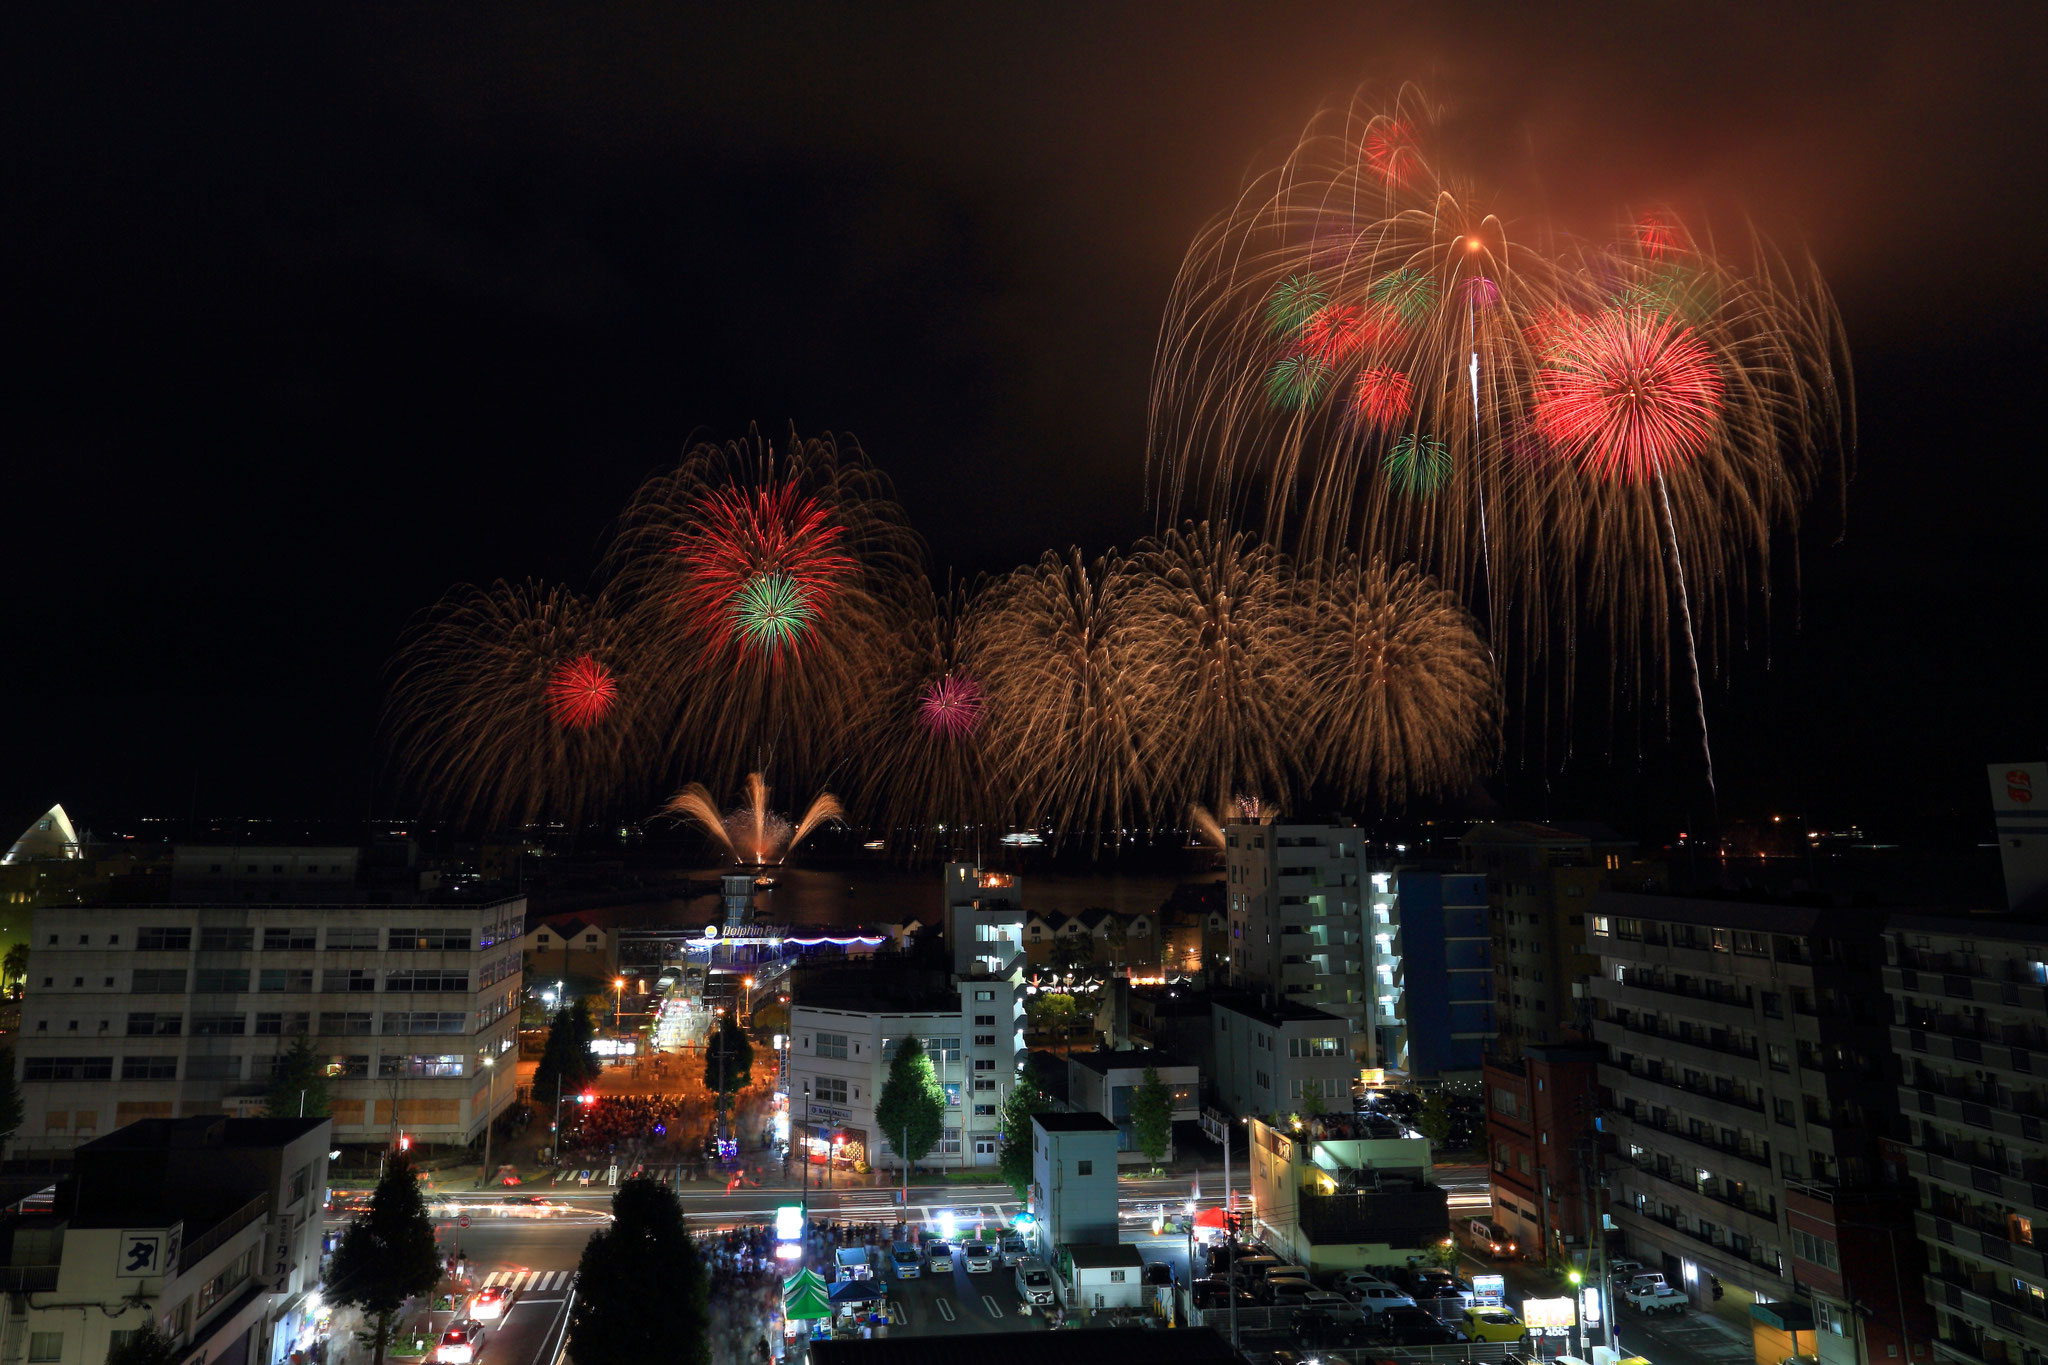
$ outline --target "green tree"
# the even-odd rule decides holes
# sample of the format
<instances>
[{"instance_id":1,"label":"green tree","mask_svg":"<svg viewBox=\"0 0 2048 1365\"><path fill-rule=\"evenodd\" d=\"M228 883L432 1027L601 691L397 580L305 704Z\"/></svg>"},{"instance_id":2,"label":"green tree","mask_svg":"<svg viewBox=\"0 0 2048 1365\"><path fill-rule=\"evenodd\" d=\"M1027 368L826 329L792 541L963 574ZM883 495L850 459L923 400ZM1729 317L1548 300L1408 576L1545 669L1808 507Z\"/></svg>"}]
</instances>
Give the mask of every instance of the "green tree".
<instances>
[{"instance_id":1,"label":"green tree","mask_svg":"<svg viewBox=\"0 0 2048 1365\"><path fill-rule=\"evenodd\" d=\"M545 1106L552 1105L558 1094L577 1093L596 1080L600 1069L590 1050L594 1029L586 1002L579 998L558 1009L550 1020L548 1036L536 1068L532 1094L536 1102Z\"/></svg>"},{"instance_id":2,"label":"green tree","mask_svg":"<svg viewBox=\"0 0 2048 1365\"><path fill-rule=\"evenodd\" d=\"M735 1016L728 1015L723 1018L718 1028L708 1039L705 1056L704 1081L706 1088L715 1094L721 1112L730 1106L731 1096L746 1088L750 1082L753 1057L753 1045Z\"/></svg>"},{"instance_id":3,"label":"green tree","mask_svg":"<svg viewBox=\"0 0 2048 1365\"><path fill-rule=\"evenodd\" d=\"M442 1265L416 1174L402 1152L390 1152L385 1173L377 1186L367 1211L348 1224L334 1253L327 1291L334 1302L356 1306L374 1323L374 1365L382 1365L394 1320L408 1299L429 1292L441 1279Z\"/></svg>"},{"instance_id":4,"label":"green tree","mask_svg":"<svg viewBox=\"0 0 2048 1365\"><path fill-rule=\"evenodd\" d=\"M1027 1061L1005 1100L1001 1116L998 1171L1020 1199L1025 1197L1032 1176L1032 1116L1050 1110L1051 1099L1040 1084L1035 1068Z\"/></svg>"},{"instance_id":5,"label":"green tree","mask_svg":"<svg viewBox=\"0 0 2048 1365\"><path fill-rule=\"evenodd\" d=\"M11 945L0 960L0 984L9 990L18 990L24 986L28 971L29 946L24 942Z\"/></svg>"},{"instance_id":6,"label":"green tree","mask_svg":"<svg viewBox=\"0 0 2048 1365\"><path fill-rule=\"evenodd\" d=\"M918 1162L932 1150L942 1135L947 1102L945 1092L938 1081L932 1063L921 1040L914 1035L905 1035L897 1044L890 1062L890 1069L875 1109L877 1127L906 1163Z\"/></svg>"},{"instance_id":7,"label":"green tree","mask_svg":"<svg viewBox=\"0 0 2048 1365\"><path fill-rule=\"evenodd\" d=\"M1092 935L1084 931L1070 934L1063 933L1056 936L1052 945L1050 957L1055 970L1067 971L1093 963L1095 952L1094 940Z\"/></svg>"},{"instance_id":8,"label":"green tree","mask_svg":"<svg viewBox=\"0 0 2048 1365\"><path fill-rule=\"evenodd\" d=\"M1132 1092L1129 1111L1133 1129L1133 1136L1139 1148L1155 1166L1164 1159L1170 1145L1173 1102L1172 1092L1159 1076L1156 1068L1148 1066L1143 1073L1140 1085Z\"/></svg>"},{"instance_id":9,"label":"green tree","mask_svg":"<svg viewBox=\"0 0 2048 1365\"><path fill-rule=\"evenodd\" d=\"M171 1365L183 1355L175 1339L161 1333L153 1322L146 1322L140 1327L125 1334L125 1339L110 1347L105 1365Z\"/></svg>"},{"instance_id":10,"label":"green tree","mask_svg":"<svg viewBox=\"0 0 2048 1365\"><path fill-rule=\"evenodd\" d=\"M1128 928L1121 916L1112 915L1103 922L1103 947L1108 950L1111 965L1120 965L1125 961L1128 944Z\"/></svg>"},{"instance_id":11,"label":"green tree","mask_svg":"<svg viewBox=\"0 0 2048 1365\"><path fill-rule=\"evenodd\" d=\"M568 1327L568 1351L579 1365L645 1365L651 1361L671 1361L683 1365L709 1365L708 1278L673 1191L653 1179L633 1178L621 1185L613 1200L614 1223L591 1236L580 1259L575 1303Z\"/></svg>"},{"instance_id":12,"label":"green tree","mask_svg":"<svg viewBox=\"0 0 2048 1365\"><path fill-rule=\"evenodd\" d=\"M1301 1114L1311 1118L1324 1114L1327 1110L1320 1088L1321 1081L1313 1081L1305 1086L1301 1104Z\"/></svg>"},{"instance_id":13,"label":"green tree","mask_svg":"<svg viewBox=\"0 0 2048 1365\"><path fill-rule=\"evenodd\" d=\"M1448 1139L1451 1126L1451 1119L1448 1097L1440 1091L1430 1093L1425 1099L1415 1125L1416 1131L1430 1142L1433 1151L1442 1150Z\"/></svg>"},{"instance_id":14,"label":"green tree","mask_svg":"<svg viewBox=\"0 0 2048 1365\"><path fill-rule=\"evenodd\" d=\"M271 1118L326 1117L331 1113L325 1065L315 1053L307 1034L302 1031L294 1036L291 1046L280 1058L265 1099L265 1114Z\"/></svg>"},{"instance_id":15,"label":"green tree","mask_svg":"<svg viewBox=\"0 0 2048 1365\"><path fill-rule=\"evenodd\" d=\"M12 1048L0 1049L0 1148L18 1130L24 1120L24 1107L21 1095L14 1077L14 1053Z\"/></svg>"}]
</instances>

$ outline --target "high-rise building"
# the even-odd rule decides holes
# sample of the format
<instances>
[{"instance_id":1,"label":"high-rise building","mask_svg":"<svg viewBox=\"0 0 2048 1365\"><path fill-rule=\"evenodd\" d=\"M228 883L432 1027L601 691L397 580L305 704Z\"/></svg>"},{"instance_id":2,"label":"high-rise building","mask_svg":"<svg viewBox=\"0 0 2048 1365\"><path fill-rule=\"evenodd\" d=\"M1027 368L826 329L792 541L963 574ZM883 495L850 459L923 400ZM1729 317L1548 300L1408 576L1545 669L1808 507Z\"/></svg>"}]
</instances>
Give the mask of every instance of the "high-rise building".
<instances>
[{"instance_id":1,"label":"high-rise building","mask_svg":"<svg viewBox=\"0 0 2048 1365\"><path fill-rule=\"evenodd\" d=\"M1925 1270L1925 1292L1936 1319L1935 1355L1962 1365L2025 1365L2048 1357L2048 924L1985 916L1945 918L1898 916L1887 926L1883 983L1891 1003L1891 1041L1901 1063L1899 1153L1918 1193L1914 1220Z\"/></svg>"},{"instance_id":2,"label":"high-rise building","mask_svg":"<svg viewBox=\"0 0 2048 1365\"><path fill-rule=\"evenodd\" d=\"M1344 1019L1353 1057L1374 1065L1373 1001L1374 961L1365 908L1368 889L1361 832L1353 826L1233 823L1225 831L1227 906L1230 926L1228 976L1230 984Z\"/></svg>"},{"instance_id":3,"label":"high-rise building","mask_svg":"<svg viewBox=\"0 0 2048 1365\"><path fill-rule=\"evenodd\" d=\"M1596 1225L1605 1202L1594 1179L1600 1159L1594 1125L1598 1109L1596 1067L1603 1054L1595 1047L1567 1044L1529 1044L1518 1056L1488 1056L1484 1079L1493 1220L1518 1254L1542 1265L1584 1249L1587 1229Z\"/></svg>"},{"instance_id":4,"label":"high-rise building","mask_svg":"<svg viewBox=\"0 0 2048 1365\"><path fill-rule=\"evenodd\" d=\"M1800 1288L1788 1192L1795 1184L1848 1193L1877 1184L1877 1138L1897 1103L1887 1069L1886 1015L1879 976L1881 919L1864 910L1604 892L1588 908L1587 947L1602 963L1590 986L1604 1112L1600 1121L1615 1143L1607 1158L1609 1211L1633 1255L1704 1305L1717 1281L1734 1308L1768 1304L1754 1316L1760 1359L1795 1354L1789 1339L1809 1310L1795 1300Z\"/></svg>"},{"instance_id":5,"label":"high-rise building","mask_svg":"<svg viewBox=\"0 0 2048 1365\"><path fill-rule=\"evenodd\" d=\"M31 965L15 1054L26 1117L11 1146L15 1154L56 1154L136 1120L212 1113L259 1114L279 1060L303 1034L326 1064L333 1135L338 1142L385 1142L402 1132L423 1143L468 1143L481 1135L486 1118L512 1104L516 1087L511 1071L520 989L524 898L467 893L423 893L358 884L353 851L243 849L179 850L183 873L163 903L44 907L34 915Z\"/></svg>"},{"instance_id":6,"label":"high-rise building","mask_svg":"<svg viewBox=\"0 0 2048 1365\"><path fill-rule=\"evenodd\" d=\"M2008 906L2016 910L2024 906L2037 913L2048 913L2048 762L1993 764L1989 770L1991 795Z\"/></svg>"},{"instance_id":7,"label":"high-rise building","mask_svg":"<svg viewBox=\"0 0 2048 1365\"><path fill-rule=\"evenodd\" d=\"M1406 1071L1415 1081L1431 1084L1449 1080L1479 1082L1484 1058L1495 1038L1493 971L1485 875L1402 866L1393 873L1393 916L1399 931L1401 953L1399 973L1407 1043Z\"/></svg>"}]
</instances>

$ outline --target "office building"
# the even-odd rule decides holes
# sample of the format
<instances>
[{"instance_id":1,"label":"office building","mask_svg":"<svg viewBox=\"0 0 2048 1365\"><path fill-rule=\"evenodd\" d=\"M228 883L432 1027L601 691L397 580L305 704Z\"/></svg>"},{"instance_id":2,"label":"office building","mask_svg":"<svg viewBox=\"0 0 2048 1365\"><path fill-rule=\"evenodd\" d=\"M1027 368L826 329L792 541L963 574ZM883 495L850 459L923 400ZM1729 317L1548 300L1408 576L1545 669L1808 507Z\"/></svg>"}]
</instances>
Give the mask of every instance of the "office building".
<instances>
[{"instance_id":1,"label":"office building","mask_svg":"<svg viewBox=\"0 0 2048 1365\"><path fill-rule=\"evenodd\" d=\"M14 1214L1 1229L10 1293L0 1299L0 1329L13 1357L46 1365L103 1365L111 1348L150 1323L172 1339L180 1358L215 1365L278 1365L308 1342L318 1287L330 1128L322 1119L237 1120L212 1115L137 1122L80 1146L48 1212Z\"/></svg>"},{"instance_id":2,"label":"office building","mask_svg":"<svg viewBox=\"0 0 2048 1365\"><path fill-rule=\"evenodd\" d=\"M1225 829L1226 887L1229 929L1227 981L1235 988L1266 993L1295 1005L1319 1009L1345 1021L1346 1051L1365 1065L1373 1065L1372 999L1373 959L1365 912L1366 880L1361 832L1352 826L1233 823Z\"/></svg>"},{"instance_id":3,"label":"office building","mask_svg":"<svg viewBox=\"0 0 2048 1365\"><path fill-rule=\"evenodd\" d=\"M1590 983L1604 1129L1614 1134L1608 1165L1610 1212L1634 1256L1694 1296L1705 1296L1716 1276L1733 1306L1785 1302L1797 1292L1786 1192L1792 1181L1852 1191L1877 1182L1876 1139L1895 1107L1880 979L1880 918L1864 910L1603 892L1588 909L1588 949L1601 960L1601 974ZM1789 1324L1797 1313L1771 1309Z\"/></svg>"},{"instance_id":4,"label":"office building","mask_svg":"<svg viewBox=\"0 0 2048 1365\"><path fill-rule=\"evenodd\" d=\"M1925 1267L1925 1296L1934 1311L1936 1356L1963 1365L2022 1365L2048 1357L2048 924L1990 916L1955 918L1898 916L1887 926L1883 983L1891 1004L1890 1040L1901 1064L1899 1149L1918 1196L1914 1222Z\"/></svg>"},{"instance_id":5,"label":"office building","mask_svg":"<svg viewBox=\"0 0 2048 1365\"><path fill-rule=\"evenodd\" d=\"M261 1112L277 1061L303 1033L326 1062L334 1140L382 1144L403 1132L420 1144L470 1143L515 1097L511 1066L520 991L524 898L471 893L426 893L359 882L354 850L181 849L171 897L156 904L43 907L37 911L16 1061L26 1117L10 1148L14 1154L54 1155L136 1120L224 1112L247 1117Z\"/></svg>"},{"instance_id":6,"label":"office building","mask_svg":"<svg viewBox=\"0 0 2048 1365\"><path fill-rule=\"evenodd\" d=\"M1346 1022L1337 1015L1282 999L1219 988L1209 992L1211 1024L1206 1073L1213 1078L1214 1100L1231 1115L1269 1117L1349 1110L1352 1085L1358 1070L1347 1044Z\"/></svg>"},{"instance_id":7,"label":"office building","mask_svg":"<svg viewBox=\"0 0 2048 1365\"><path fill-rule=\"evenodd\" d=\"M1484 1058L1495 1038L1492 942L1485 875L1402 866L1393 873L1394 915L1399 931L1401 998L1407 1044L1406 1071L1420 1085L1479 1081Z\"/></svg>"}]
</instances>

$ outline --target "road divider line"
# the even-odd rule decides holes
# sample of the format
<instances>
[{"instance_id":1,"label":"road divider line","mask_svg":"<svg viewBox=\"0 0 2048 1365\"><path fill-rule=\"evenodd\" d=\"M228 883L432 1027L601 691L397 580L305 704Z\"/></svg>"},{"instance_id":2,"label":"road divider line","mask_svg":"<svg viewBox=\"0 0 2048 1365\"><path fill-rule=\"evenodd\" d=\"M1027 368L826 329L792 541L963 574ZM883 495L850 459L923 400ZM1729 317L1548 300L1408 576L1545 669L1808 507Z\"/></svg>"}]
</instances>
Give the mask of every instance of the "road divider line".
<instances>
[{"instance_id":1,"label":"road divider line","mask_svg":"<svg viewBox=\"0 0 2048 1365\"><path fill-rule=\"evenodd\" d=\"M943 1298L939 1298L935 1300L938 1310L948 1323L957 1320L948 1300Z\"/></svg>"},{"instance_id":2,"label":"road divider line","mask_svg":"<svg viewBox=\"0 0 2048 1365\"><path fill-rule=\"evenodd\" d=\"M982 1300L992 1318L999 1319L1003 1318L1003 1311L992 1295L984 1294Z\"/></svg>"}]
</instances>

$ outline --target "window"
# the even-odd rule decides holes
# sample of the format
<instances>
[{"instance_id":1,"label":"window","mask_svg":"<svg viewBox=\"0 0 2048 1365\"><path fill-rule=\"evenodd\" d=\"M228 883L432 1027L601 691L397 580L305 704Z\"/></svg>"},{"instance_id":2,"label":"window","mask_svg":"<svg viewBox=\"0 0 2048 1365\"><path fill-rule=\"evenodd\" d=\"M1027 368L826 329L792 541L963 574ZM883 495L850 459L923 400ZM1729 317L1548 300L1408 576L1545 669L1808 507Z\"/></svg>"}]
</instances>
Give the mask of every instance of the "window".
<instances>
[{"instance_id":1,"label":"window","mask_svg":"<svg viewBox=\"0 0 2048 1365\"><path fill-rule=\"evenodd\" d=\"M993 1001L994 995L993 990L977 989L974 998L977 1002L988 1002Z\"/></svg>"},{"instance_id":2,"label":"window","mask_svg":"<svg viewBox=\"0 0 2048 1365\"><path fill-rule=\"evenodd\" d=\"M1785 1045L1773 1043L1768 1045L1768 1061L1772 1069L1780 1071L1790 1071L1790 1051Z\"/></svg>"},{"instance_id":3,"label":"window","mask_svg":"<svg viewBox=\"0 0 2048 1365\"><path fill-rule=\"evenodd\" d=\"M1077 1175L1082 1176L1087 1176L1092 1174L1092 1160L1082 1160L1077 1162Z\"/></svg>"},{"instance_id":4,"label":"window","mask_svg":"<svg viewBox=\"0 0 2048 1365\"><path fill-rule=\"evenodd\" d=\"M1783 1018L1782 996L1776 992L1763 992L1760 997L1762 1012L1767 1017L1777 1019Z\"/></svg>"},{"instance_id":5,"label":"window","mask_svg":"<svg viewBox=\"0 0 2048 1365\"><path fill-rule=\"evenodd\" d=\"M310 1188L311 1166L301 1166L293 1175L290 1188L290 1202L294 1203L306 1197Z\"/></svg>"},{"instance_id":6,"label":"window","mask_svg":"<svg viewBox=\"0 0 2048 1365\"><path fill-rule=\"evenodd\" d=\"M362 968L348 969L329 969L322 971L321 989L323 993L349 993L372 992L376 986L375 970Z\"/></svg>"},{"instance_id":7,"label":"window","mask_svg":"<svg viewBox=\"0 0 2048 1365\"><path fill-rule=\"evenodd\" d=\"M150 969L138 968L133 971L131 981L131 992L145 994L185 994L188 974L182 969ZM45 985L50 984L46 978Z\"/></svg>"},{"instance_id":8,"label":"window","mask_svg":"<svg viewBox=\"0 0 2048 1365\"><path fill-rule=\"evenodd\" d=\"M975 1116L994 1116L997 1111L996 1106L992 1104L975 1104L974 1109Z\"/></svg>"},{"instance_id":9,"label":"window","mask_svg":"<svg viewBox=\"0 0 2048 1365\"><path fill-rule=\"evenodd\" d=\"M388 951L469 951L471 946L471 931L467 928L455 929L433 928L394 928L389 931Z\"/></svg>"},{"instance_id":10,"label":"window","mask_svg":"<svg viewBox=\"0 0 2048 1365\"><path fill-rule=\"evenodd\" d=\"M973 1082L973 1090L980 1092L994 1091L997 1083L992 1079L977 1078Z\"/></svg>"},{"instance_id":11,"label":"window","mask_svg":"<svg viewBox=\"0 0 2048 1365\"><path fill-rule=\"evenodd\" d=\"M1794 1105L1790 1099L1782 1097L1774 1098L1774 1111L1776 1119L1779 1123L1789 1126L1796 1125L1796 1114Z\"/></svg>"},{"instance_id":12,"label":"window","mask_svg":"<svg viewBox=\"0 0 2048 1365\"><path fill-rule=\"evenodd\" d=\"M352 926L348 927L328 927L325 932L325 947L329 950L376 950L379 946L380 930L371 926Z\"/></svg>"},{"instance_id":13,"label":"window","mask_svg":"<svg viewBox=\"0 0 2048 1365\"><path fill-rule=\"evenodd\" d=\"M201 968L195 973L194 994L230 994L247 992L250 974L245 968L222 969Z\"/></svg>"},{"instance_id":14,"label":"window","mask_svg":"<svg viewBox=\"0 0 2048 1365\"><path fill-rule=\"evenodd\" d=\"M62 1356L64 1333L59 1332L33 1332L29 1334L28 1360L32 1362L55 1362L60 1360Z\"/></svg>"},{"instance_id":15,"label":"window","mask_svg":"<svg viewBox=\"0 0 2048 1365\"><path fill-rule=\"evenodd\" d=\"M138 930L137 949L141 951L189 951L191 943L191 930L187 928L145 928Z\"/></svg>"},{"instance_id":16,"label":"window","mask_svg":"<svg viewBox=\"0 0 2048 1365\"><path fill-rule=\"evenodd\" d=\"M314 928L273 928L264 928L262 936L262 950L267 951L291 950L310 951L316 948L316 937Z\"/></svg>"},{"instance_id":17,"label":"window","mask_svg":"<svg viewBox=\"0 0 2048 1365\"><path fill-rule=\"evenodd\" d=\"M416 1077L460 1077L463 1073L463 1057L458 1054L414 1055L399 1056L385 1055L379 1058L379 1077L411 1076Z\"/></svg>"},{"instance_id":18,"label":"window","mask_svg":"<svg viewBox=\"0 0 2048 1365\"><path fill-rule=\"evenodd\" d=\"M1611 932L1610 916L1600 915L1591 916L1591 932L1598 936L1610 936Z\"/></svg>"},{"instance_id":19,"label":"window","mask_svg":"<svg viewBox=\"0 0 2048 1365\"><path fill-rule=\"evenodd\" d=\"M242 1075L242 1059L237 1056L196 1056L188 1058L186 1069L187 1079L238 1080Z\"/></svg>"},{"instance_id":20,"label":"window","mask_svg":"<svg viewBox=\"0 0 2048 1365\"><path fill-rule=\"evenodd\" d=\"M1340 1049L1340 1040L1334 1037L1308 1039L1294 1038L1289 1039L1289 1057L1303 1058L1338 1056Z\"/></svg>"},{"instance_id":21,"label":"window","mask_svg":"<svg viewBox=\"0 0 2048 1365\"><path fill-rule=\"evenodd\" d=\"M1125 1282L1127 1271L1119 1269L1109 1271L1109 1278L1111 1283L1121 1283Z\"/></svg>"},{"instance_id":22,"label":"window","mask_svg":"<svg viewBox=\"0 0 2048 1365\"><path fill-rule=\"evenodd\" d=\"M122 1081L175 1080L177 1076L177 1060L176 1056L164 1057L130 1057L123 1058L121 1077Z\"/></svg>"},{"instance_id":23,"label":"window","mask_svg":"<svg viewBox=\"0 0 2048 1365\"><path fill-rule=\"evenodd\" d=\"M260 969L258 973L258 993L310 993L313 988L313 971L308 969Z\"/></svg>"},{"instance_id":24,"label":"window","mask_svg":"<svg viewBox=\"0 0 2048 1365\"><path fill-rule=\"evenodd\" d=\"M246 1033L246 1016L239 1013L196 1013L192 1020L192 1033L196 1036L204 1035L217 1036L238 1036Z\"/></svg>"},{"instance_id":25,"label":"window","mask_svg":"<svg viewBox=\"0 0 2048 1365\"><path fill-rule=\"evenodd\" d=\"M815 1056L844 1059L848 1056L846 1034L820 1032L815 1037Z\"/></svg>"},{"instance_id":26,"label":"window","mask_svg":"<svg viewBox=\"0 0 2048 1365\"><path fill-rule=\"evenodd\" d=\"M200 932L199 947L201 951L251 951L254 946L254 930L246 927L234 928L202 928Z\"/></svg>"},{"instance_id":27,"label":"window","mask_svg":"<svg viewBox=\"0 0 2048 1365\"><path fill-rule=\"evenodd\" d=\"M113 1059L109 1057L30 1057L24 1061L24 1080L58 1081L63 1080L107 1080L113 1077Z\"/></svg>"},{"instance_id":28,"label":"window","mask_svg":"<svg viewBox=\"0 0 2048 1365\"><path fill-rule=\"evenodd\" d=\"M369 1059L367 1055L337 1055L330 1057L326 1073L331 1077L354 1078L368 1077L369 1073Z\"/></svg>"},{"instance_id":29,"label":"window","mask_svg":"<svg viewBox=\"0 0 2048 1365\"><path fill-rule=\"evenodd\" d=\"M135 1012L127 1015L127 1035L132 1036L178 1036L181 1032L183 1015L177 1013Z\"/></svg>"},{"instance_id":30,"label":"window","mask_svg":"<svg viewBox=\"0 0 2048 1365\"><path fill-rule=\"evenodd\" d=\"M1814 1237L1795 1228L1791 1233L1793 1250L1795 1256L1832 1270L1840 1270L1837 1246L1834 1242ZM1817 1313L1820 1301L1816 1298L1815 1304Z\"/></svg>"},{"instance_id":31,"label":"window","mask_svg":"<svg viewBox=\"0 0 2048 1365\"><path fill-rule=\"evenodd\" d=\"M993 1046L996 1042L996 1036L992 1034L976 1034L974 1038L974 1045L981 1047Z\"/></svg>"},{"instance_id":32,"label":"window","mask_svg":"<svg viewBox=\"0 0 2048 1365\"><path fill-rule=\"evenodd\" d=\"M468 972L431 969L400 969L387 972L385 990L393 992L433 993L466 992L469 988Z\"/></svg>"},{"instance_id":33,"label":"window","mask_svg":"<svg viewBox=\"0 0 2048 1365\"><path fill-rule=\"evenodd\" d=\"M348 1012L321 1012L319 1033L326 1036L367 1036L374 1033L373 1014L368 1011L352 1011Z\"/></svg>"},{"instance_id":34,"label":"window","mask_svg":"<svg viewBox=\"0 0 2048 1365\"><path fill-rule=\"evenodd\" d=\"M258 1035L279 1036L294 1035L304 1032L310 1032L310 1014L303 1012L270 1012L256 1014L254 1032Z\"/></svg>"},{"instance_id":35,"label":"window","mask_svg":"<svg viewBox=\"0 0 2048 1365\"><path fill-rule=\"evenodd\" d=\"M813 1089L814 1099L824 1103L843 1104L848 1101L848 1084L844 1078L819 1077L814 1082Z\"/></svg>"},{"instance_id":36,"label":"window","mask_svg":"<svg viewBox=\"0 0 2048 1365\"><path fill-rule=\"evenodd\" d=\"M997 1021L994 1014L975 1014L974 1019L975 1025L979 1027L993 1027Z\"/></svg>"},{"instance_id":37,"label":"window","mask_svg":"<svg viewBox=\"0 0 2048 1365\"><path fill-rule=\"evenodd\" d=\"M973 1064L974 1070L978 1072L983 1071L993 1071L995 1068L995 1062L991 1059L976 1059Z\"/></svg>"},{"instance_id":38,"label":"window","mask_svg":"<svg viewBox=\"0 0 2048 1365\"><path fill-rule=\"evenodd\" d=\"M384 1015L383 1032L388 1035L427 1034L461 1034L467 1031L467 1014L459 1011L449 1012L415 1011L411 1012L388 1012Z\"/></svg>"},{"instance_id":39,"label":"window","mask_svg":"<svg viewBox=\"0 0 2048 1365\"><path fill-rule=\"evenodd\" d=\"M1840 1336L1844 1335L1843 1313L1825 1300L1815 1296L1812 1301L1816 1329Z\"/></svg>"}]
</instances>

